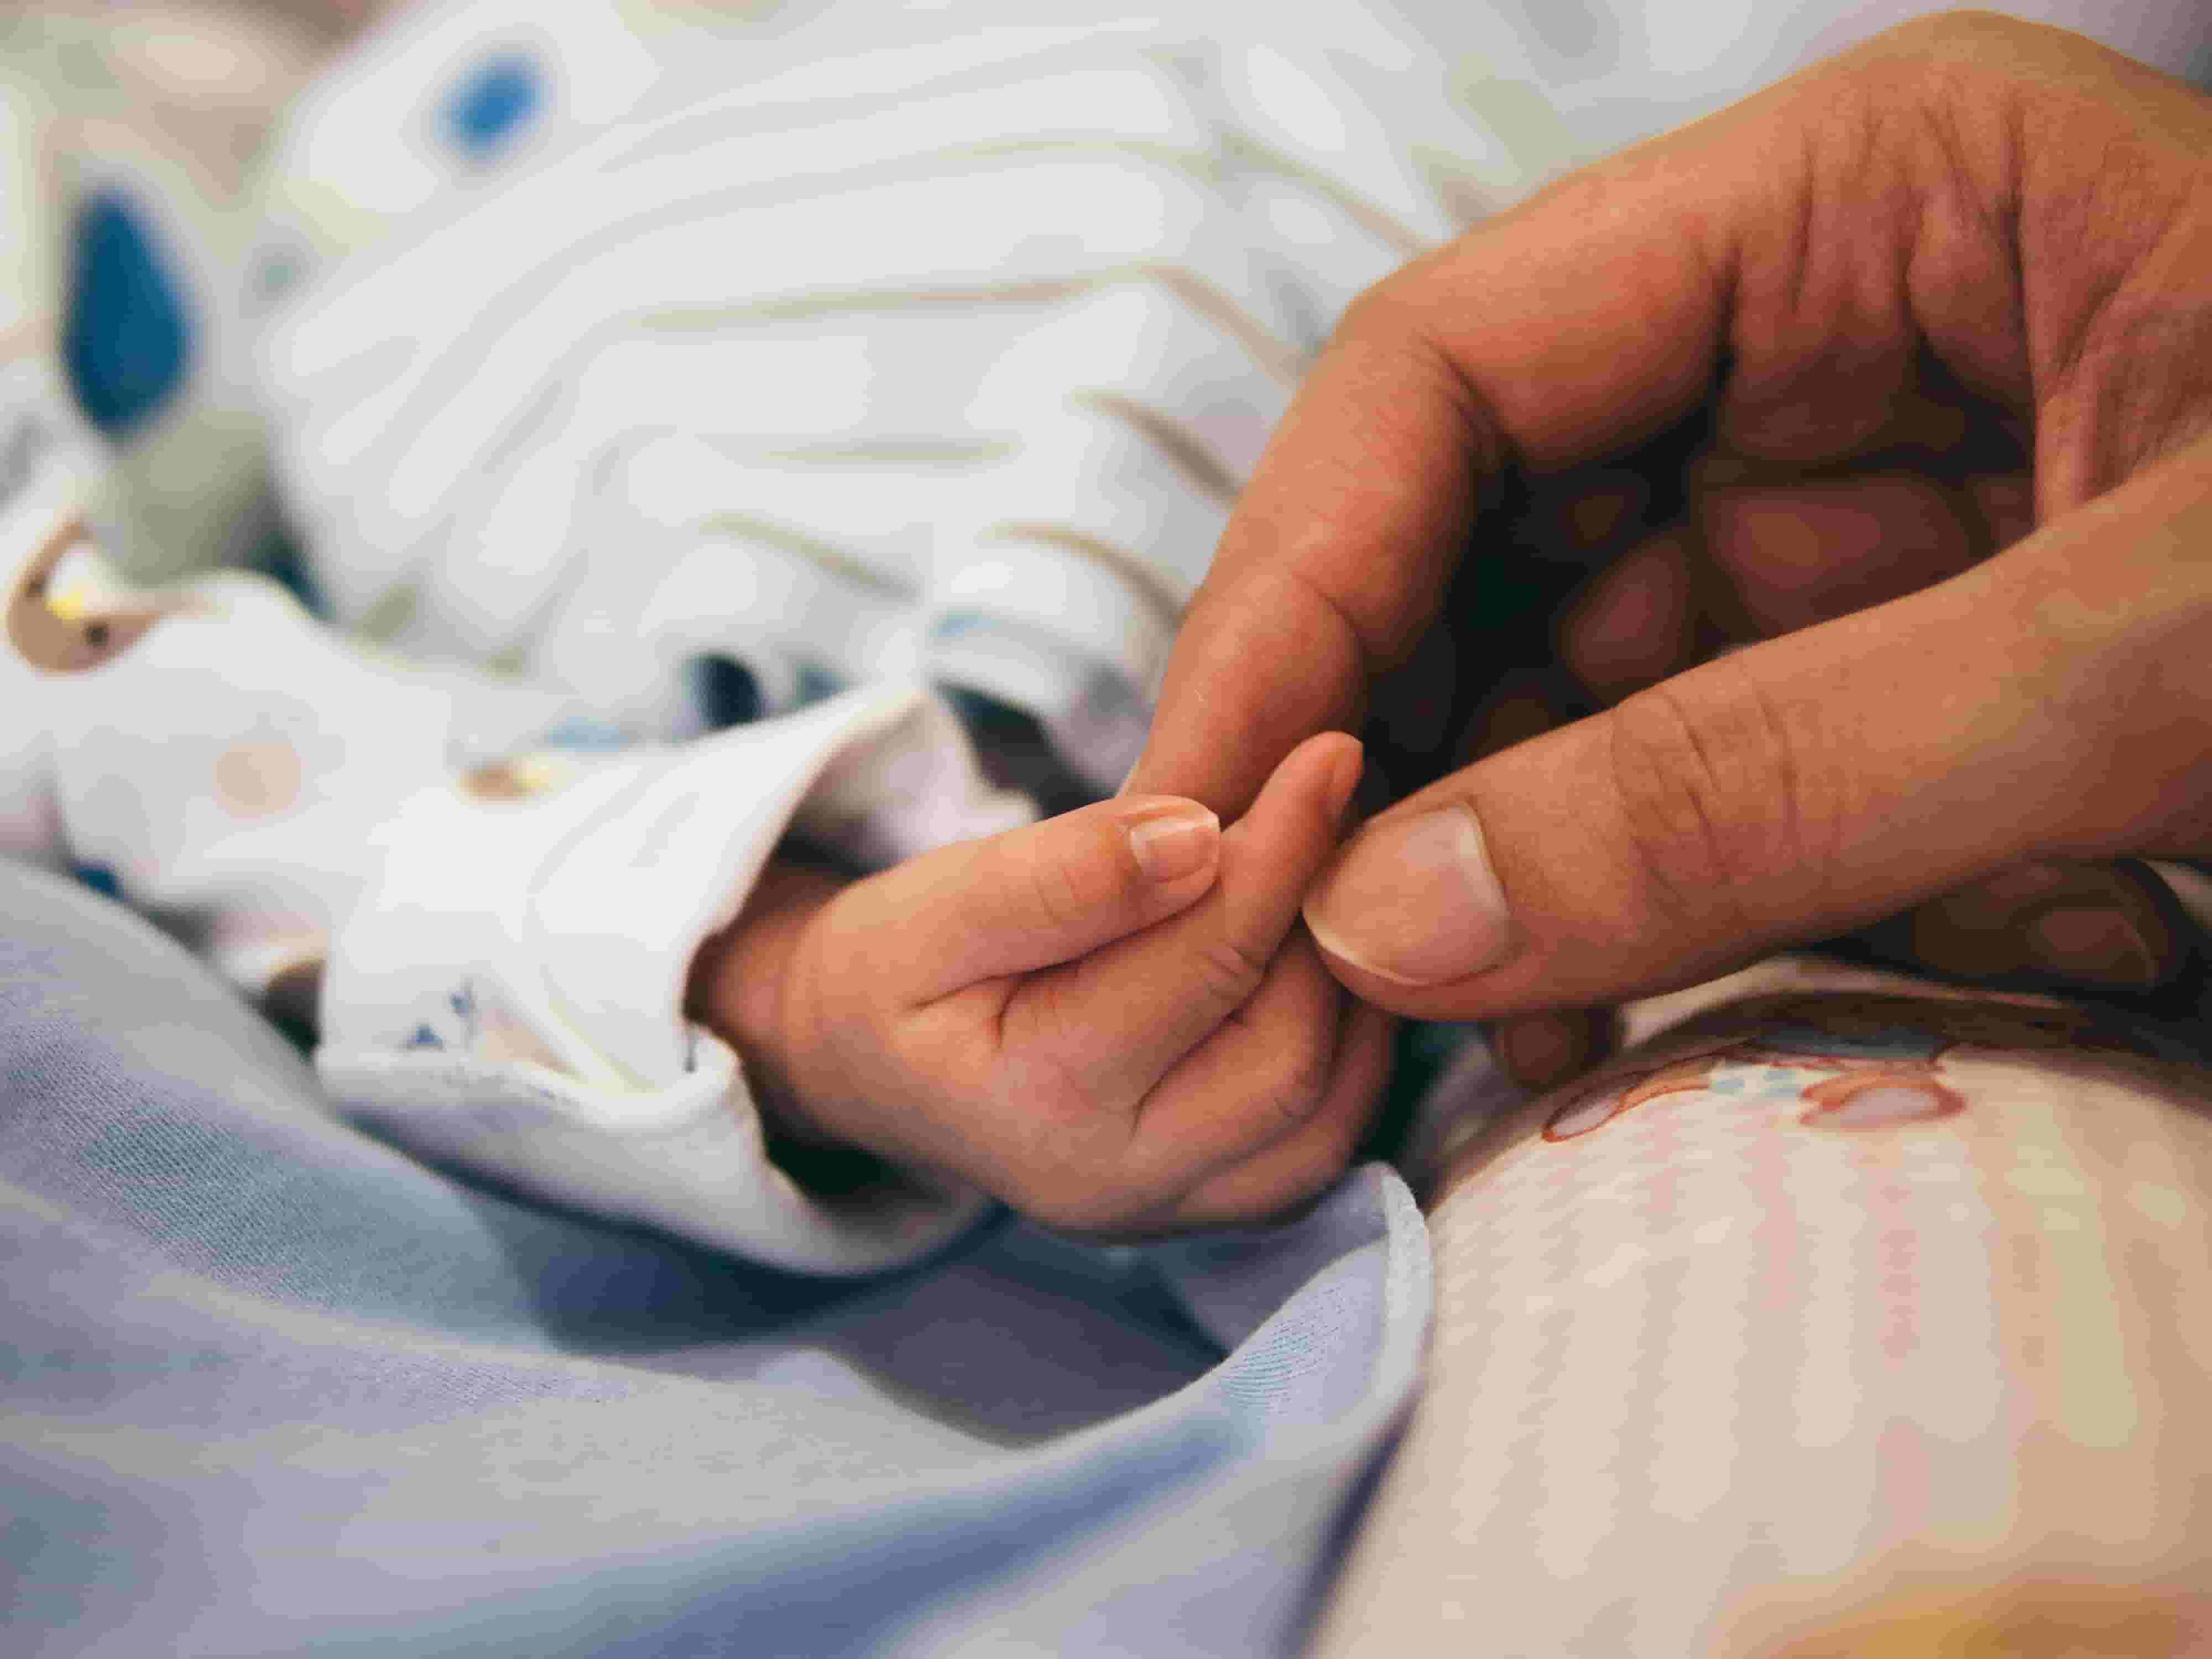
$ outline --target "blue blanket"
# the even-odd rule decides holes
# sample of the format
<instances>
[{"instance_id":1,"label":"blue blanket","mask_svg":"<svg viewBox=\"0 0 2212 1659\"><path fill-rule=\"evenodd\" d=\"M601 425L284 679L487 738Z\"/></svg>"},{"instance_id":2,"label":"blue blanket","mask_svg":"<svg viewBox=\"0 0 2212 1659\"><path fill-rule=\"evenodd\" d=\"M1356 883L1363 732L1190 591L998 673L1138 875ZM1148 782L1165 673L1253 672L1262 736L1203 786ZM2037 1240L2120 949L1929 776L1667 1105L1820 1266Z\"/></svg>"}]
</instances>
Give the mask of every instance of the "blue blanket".
<instances>
[{"instance_id":1,"label":"blue blanket","mask_svg":"<svg viewBox=\"0 0 2212 1659\"><path fill-rule=\"evenodd\" d=\"M185 953L141 921L80 888L0 862L0 1650L12 1656L766 1655L864 1652L1243 1654L1295 1650L1364 1484L1413 1393L1431 1310L1426 1235L1407 1191L1384 1166L1361 1169L1303 1222L1280 1231L1139 1248L1081 1248L1004 1218L921 1269L860 1285L795 1279L526 1203L423 1167L331 1118L296 1053Z\"/></svg>"}]
</instances>

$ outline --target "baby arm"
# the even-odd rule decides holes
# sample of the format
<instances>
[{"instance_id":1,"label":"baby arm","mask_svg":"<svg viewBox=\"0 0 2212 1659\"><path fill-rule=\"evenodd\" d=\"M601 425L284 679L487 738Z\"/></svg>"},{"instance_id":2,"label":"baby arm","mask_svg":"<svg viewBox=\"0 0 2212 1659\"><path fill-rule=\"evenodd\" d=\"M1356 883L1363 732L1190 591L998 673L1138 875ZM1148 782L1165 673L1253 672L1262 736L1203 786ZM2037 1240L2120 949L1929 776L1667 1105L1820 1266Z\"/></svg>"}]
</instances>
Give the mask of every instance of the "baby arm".
<instances>
[{"instance_id":1,"label":"baby arm","mask_svg":"<svg viewBox=\"0 0 2212 1659\"><path fill-rule=\"evenodd\" d=\"M1027 806L984 785L952 714L914 684L872 688L684 744L614 746L564 695L398 662L332 636L271 583L230 574L174 589L137 590L113 575L77 510L86 475L61 442L25 443L21 375L0 370L0 851L82 872L173 928L241 988L316 1029L315 1068L335 1107L390 1140L523 1191L799 1272L875 1272L939 1248L980 1212L977 1195L890 1182L854 1194L811 1189L773 1163L735 1054L680 1018L684 979L701 939L726 926L791 820L830 845L896 855L903 837L1000 828Z\"/></svg>"},{"instance_id":2,"label":"baby arm","mask_svg":"<svg viewBox=\"0 0 2212 1659\"><path fill-rule=\"evenodd\" d=\"M1341 1170L1381 1089L1388 1055L1387 1021L1365 1008L1350 1013L1296 925L1300 896L1332 848L1361 763L1355 740L1326 733L1287 757L1246 817L1228 830L1193 802L1128 797L917 858L841 890L829 876L784 866L763 882L738 923L701 951L691 983L694 1013L746 1056L756 1088L799 1129L973 1182L1048 1225L1084 1233L1150 1233L1261 1219L1316 1193Z\"/></svg>"}]
</instances>

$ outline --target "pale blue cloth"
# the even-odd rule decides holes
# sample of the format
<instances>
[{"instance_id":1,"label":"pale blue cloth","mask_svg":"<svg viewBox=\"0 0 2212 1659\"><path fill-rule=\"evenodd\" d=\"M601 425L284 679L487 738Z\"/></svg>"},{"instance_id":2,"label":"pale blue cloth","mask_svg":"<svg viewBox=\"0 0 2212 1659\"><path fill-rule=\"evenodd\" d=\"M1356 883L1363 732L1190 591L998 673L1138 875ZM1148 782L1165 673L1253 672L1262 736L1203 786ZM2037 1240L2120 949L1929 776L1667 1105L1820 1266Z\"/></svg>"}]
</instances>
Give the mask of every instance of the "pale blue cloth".
<instances>
[{"instance_id":1,"label":"pale blue cloth","mask_svg":"<svg viewBox=\"0 0 2212 1659\"><path fill-rule=\"evenodd\" d=\"M858 1285L797 1279L468 1187L332 1121L295 1052L191 957L138 919L80 889L0 860L0 1248L6 1255L0 1355L0 1653L179 1659L257 1655L993 1653L1263 1654L1295 1650L1367 1474L1413 1395L1431 1306L1422 1219L1395 1174L1367 1167L1294 1229L1139 1250L1078 1248L1013 1223L987 1230L921 1269Z\"/></svg>"}]
</instances>

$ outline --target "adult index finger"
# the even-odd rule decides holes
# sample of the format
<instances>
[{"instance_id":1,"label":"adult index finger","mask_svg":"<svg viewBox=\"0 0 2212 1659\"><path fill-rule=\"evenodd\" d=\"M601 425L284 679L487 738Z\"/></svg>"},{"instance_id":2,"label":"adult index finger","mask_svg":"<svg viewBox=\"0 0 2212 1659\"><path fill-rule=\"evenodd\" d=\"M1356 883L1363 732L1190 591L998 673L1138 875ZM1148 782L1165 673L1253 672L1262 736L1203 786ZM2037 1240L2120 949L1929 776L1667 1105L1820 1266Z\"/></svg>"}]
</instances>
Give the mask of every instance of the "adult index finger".
<instances>
[{"instance_id":1,"label":"adult index finger","mask_svg":"<svg viewBox=\"0 0 2212 1659\"><path fill-rule=\"evenodd\" d=\"M1920 346L1905 272L1923 183L1902 162L1861 200L1869 131L1881 109L1906 107L1925 88L1898 68L1900 43L1824 64L1729 110L1591 167L1387 279L1352 307L1279 427L1228 528L1170 659L1155 727L1130 787L1197 798L1227 816L1241 812L1282 755L1312 732L1357 722L1367 683L1406 656L1435 614L1462 550L1485 550L1480 511L1486 488L1511 465L1543 472L1615 455L1681 418L1730 374L1725 414L1738 441L1808 459L1845 453L1886 418Z\"/></svg>"}]
</instances>

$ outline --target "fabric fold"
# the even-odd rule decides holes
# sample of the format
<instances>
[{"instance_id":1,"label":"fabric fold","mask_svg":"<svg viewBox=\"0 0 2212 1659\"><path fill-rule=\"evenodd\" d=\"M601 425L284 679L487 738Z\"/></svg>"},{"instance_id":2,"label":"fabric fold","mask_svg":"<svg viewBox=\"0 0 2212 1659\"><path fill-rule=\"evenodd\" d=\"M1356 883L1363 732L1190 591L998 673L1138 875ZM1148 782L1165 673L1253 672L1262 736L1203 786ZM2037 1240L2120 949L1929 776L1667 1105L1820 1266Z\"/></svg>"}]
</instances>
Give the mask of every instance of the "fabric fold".
<instances>
[{"instance_id":1,"label":"fabric fold","mask_svg":"<svg viewBox=\"0 0 2212 1659\"><path fill-rule=\"evenodd\" d=\"M495 775L416 793L376 833L362 900L335 931L322 989L318 1073L345 1109L391 1139L562 1203L640 1221L783 1267L823 1273L872 1272L938 1247L982 1212L981 1199L915 1182L872 1192L867 1203L834 1205L805 1193L767 1158L761 1121L736 1054L684 1017L689 965L707 937L732 921L775 846L794 824L864 856L1026 822L1029 803L986 785L951 717L916 684L870 687L781 719L738 727L680 747L523 757Z\"/></svg>"}]
</instances>

